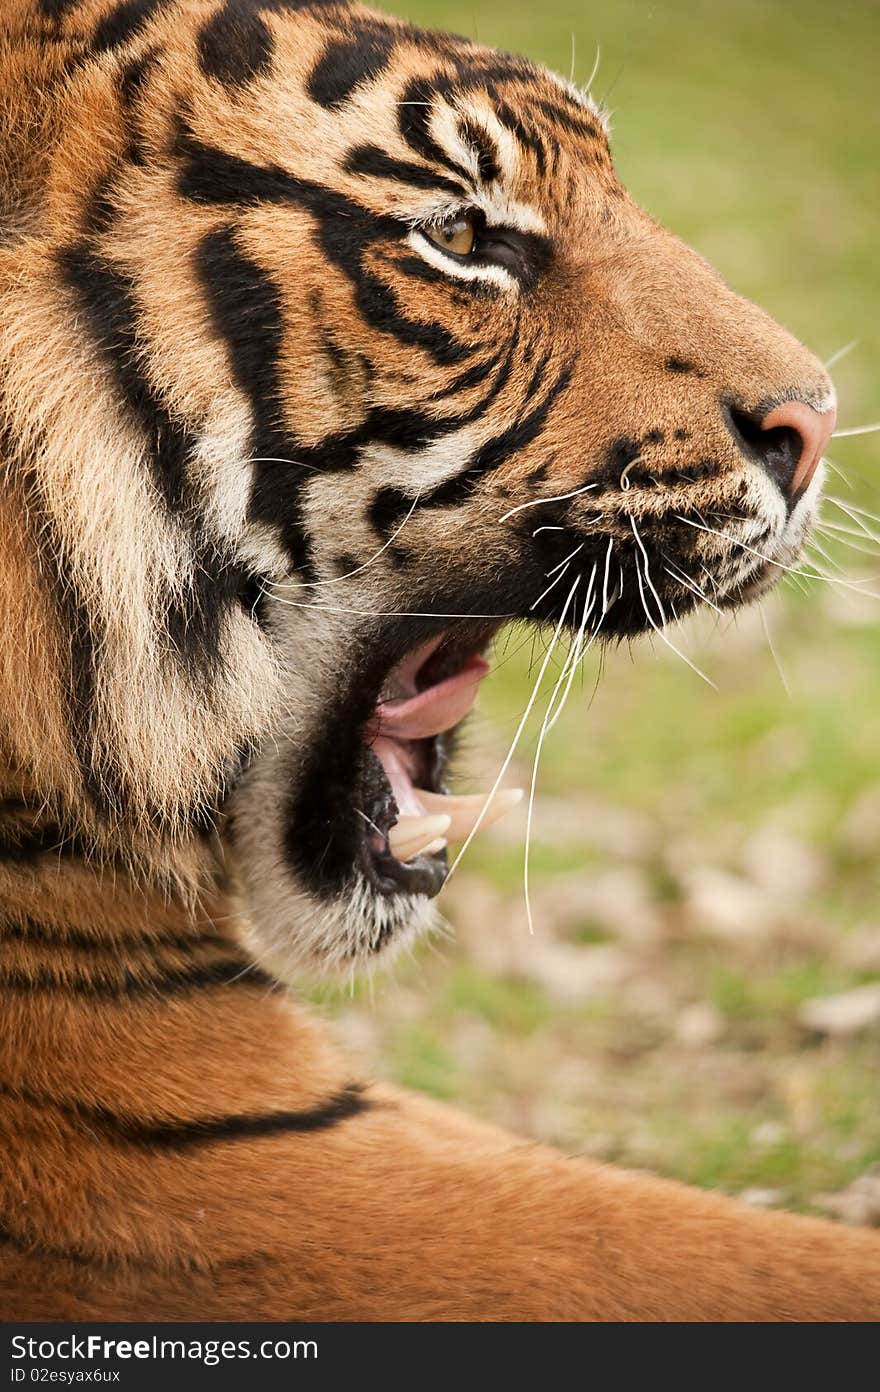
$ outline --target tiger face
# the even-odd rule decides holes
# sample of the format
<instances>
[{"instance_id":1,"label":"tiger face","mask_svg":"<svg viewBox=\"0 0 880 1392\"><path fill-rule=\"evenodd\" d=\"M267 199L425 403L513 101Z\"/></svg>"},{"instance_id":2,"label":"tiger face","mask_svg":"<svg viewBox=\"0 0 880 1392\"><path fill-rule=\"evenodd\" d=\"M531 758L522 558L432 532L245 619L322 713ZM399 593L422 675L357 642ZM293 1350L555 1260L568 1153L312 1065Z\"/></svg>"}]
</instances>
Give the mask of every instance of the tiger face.
<instances>
[{"instance_id":1,"label":"tiger face","mask_svg":"<svg viewBox=\"0 0 880 1392\"><path fill-rule=\"evenodd\" d=\"M446 841L471 829L483 807L445 796L448 750L487 670L485 655L497 627L514 618L609 641L660 628L704 602L732 608L760 595L798 555L817 509L823 451L836 419L832 383L811 354L635 205L615 177L603 113L572 85L524 60L410 27L356 6L264 0L159 5L52 5L55 36L77 44L58 102L57 152L41 175L23 153L2 269L8 321L0 357L19 546L52 559L38 624L54 679L41 698L53 760L15 735L15 765L74 822L114 841L170 841L221 810L229 861L248 901L258 952L285 979L305 963L350 964L409 941L425 927L446 872Z\"/></svg>"}]
</instances>

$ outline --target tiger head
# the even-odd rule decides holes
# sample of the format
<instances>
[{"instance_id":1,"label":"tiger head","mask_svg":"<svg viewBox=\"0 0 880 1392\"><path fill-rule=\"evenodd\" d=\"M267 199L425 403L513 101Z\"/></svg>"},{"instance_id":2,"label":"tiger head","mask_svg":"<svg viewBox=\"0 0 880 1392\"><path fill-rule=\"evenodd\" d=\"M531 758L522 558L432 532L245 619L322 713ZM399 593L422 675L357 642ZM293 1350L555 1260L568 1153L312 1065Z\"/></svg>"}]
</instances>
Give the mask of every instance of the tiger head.
<instances>
[{"instance_id":1,"label":"tiger head","mask_svg":"<svg viewBox=\"0 0 880 1392\"><path fill-rule=\"evenodd\" d=\"M218 823L263 956L283 978L305 963L348 964L409 940L425 926L446 872L444 841L474 825L475 808L444 800L447 750L487 668L484 655L498 626L515 618L609 641L660 628L702 603L733 608L762 593L797 556L817 510L823 451L836 419L832 383L813 355L637 207L615 177L602 110L570 84L529 62L345 5L263 0L111 6L19 2L22 48L50 26L49 106L29 123L15 114L29 97L7 77L4 105L11 112L0 252L0 386L5 456L0 553L10 592L3 666L4 755L10 782L99 849L157 857Z\"/></svg>"}]
</instances>

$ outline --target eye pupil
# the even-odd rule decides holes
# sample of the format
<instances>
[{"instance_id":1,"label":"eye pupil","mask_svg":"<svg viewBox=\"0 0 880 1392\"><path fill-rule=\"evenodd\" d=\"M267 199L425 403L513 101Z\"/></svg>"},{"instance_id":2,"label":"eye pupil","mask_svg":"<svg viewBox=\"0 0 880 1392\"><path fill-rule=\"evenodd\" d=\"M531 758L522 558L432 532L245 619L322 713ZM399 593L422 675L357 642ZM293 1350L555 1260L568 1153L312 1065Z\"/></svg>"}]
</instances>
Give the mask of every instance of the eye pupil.
<instances>
[{"instance_id":1,"label":"eye pupil","mask_svg":"<svg viewBox=\"0 0 880 1392\"><path fill-rule=\"evenodd\" d=\"M476 221L474 213L464 212L453 215L441 223L426 226L422 229L425 236L446 251L460 257L467 257L473 252L476 240Z\"/></svg>"}]
</instances>

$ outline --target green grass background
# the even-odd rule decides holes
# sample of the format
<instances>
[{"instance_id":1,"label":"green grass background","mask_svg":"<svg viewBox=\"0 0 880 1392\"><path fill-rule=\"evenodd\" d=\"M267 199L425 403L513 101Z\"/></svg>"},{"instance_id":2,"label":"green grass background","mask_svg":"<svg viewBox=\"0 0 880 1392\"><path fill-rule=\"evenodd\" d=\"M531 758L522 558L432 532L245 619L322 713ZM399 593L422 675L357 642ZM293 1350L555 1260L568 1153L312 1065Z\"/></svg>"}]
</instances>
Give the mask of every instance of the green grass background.
<instances>
[{"instance_id":1,"label":"green grass background","mask_svg":"<svg viewBox=\"0 0 880 1392\"><path fill-rule=\"evenodd\" d=\"M532 862L537 931L529 940L522 915L522 821L478 842L442 901L452 930L446 939L351 995L318 992L318 1003L377 1071L550 1141L773 1202L809 1208L880 1160L880 1032L876 1025L838 1038L807 1029L798 1013L806 1002L880 977L880 760L878 604L840 587L788 583L766 604L786 691L756 612L721 624L693 622L676 638L719 687L714 692L661 646L640 643L594 662L543 751ZM594 94L612 107L615 165L638 201L708 257L736 289L757 301L826 359L855 338L858 342L834 370L843 427L880 419L879 10L875 3L763 0L522 4L511 0L415 0L395 7L402 16L534 57L584 82L602 50ZM527 697L535 646L514 635L500 653L462 762L462 786L488 786ZM880 514L880 434L836 441L831 457L849 478L831 478L830 491ZM880 567L874 557L830 544L835 561L880 591ZM527 781L536 730L531 730L515 773Z\"/></svg>"}]
</instances>

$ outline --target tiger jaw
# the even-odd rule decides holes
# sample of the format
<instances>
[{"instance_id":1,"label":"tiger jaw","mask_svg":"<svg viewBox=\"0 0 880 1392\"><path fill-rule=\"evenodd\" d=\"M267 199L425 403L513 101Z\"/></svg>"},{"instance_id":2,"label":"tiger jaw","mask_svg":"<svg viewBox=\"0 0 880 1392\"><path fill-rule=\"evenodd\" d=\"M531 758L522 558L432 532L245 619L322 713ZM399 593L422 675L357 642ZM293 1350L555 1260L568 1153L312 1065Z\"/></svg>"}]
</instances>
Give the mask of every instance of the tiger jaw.
<instances>
[{"instance_id":1,"label":"tiger jaw","mask_svg":"<svg viewBox=\"0 0 880 1392\"><path fill-rule=\"evenodd\" d=\"M796 557L817 507L820 473L790 508L775 485L747 466L733 488L719 489L705 511L688 506L688 492L633 479L629 488L582 496L526 509L482 532L475 516L469 550L460 557L467 584L445 592L400 582L403 573L382 555L367 571L327 592L294 585L289 589L300 609L275 608L271 622L291 650L291 710L322 712L314 728L295 718L278 732L233 796L234 834L262 954L280 977L292 981L304 966L335 970L397 952L432 926L431 906L447 876L447 843L456 845L517 805L515 788L467 799L447 793L447 765L460 723L468 717L488 668L484 658L503 615L537 626L556 625L570 596L564 627L587 643L635 637L661 628L700 606L736 608L769 587ZM419 527L419 555L430 554L432 520L415 514L408 526ZM484 559L502 534L509 547L506 566ZM499 613L496 619L444 619L465 609ZM324 579L333 579L328 557Z\"/></svg>"}]
</instances>

